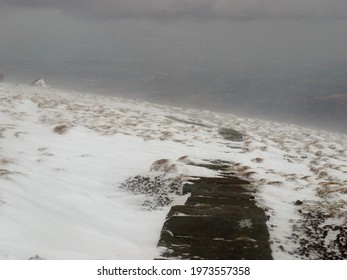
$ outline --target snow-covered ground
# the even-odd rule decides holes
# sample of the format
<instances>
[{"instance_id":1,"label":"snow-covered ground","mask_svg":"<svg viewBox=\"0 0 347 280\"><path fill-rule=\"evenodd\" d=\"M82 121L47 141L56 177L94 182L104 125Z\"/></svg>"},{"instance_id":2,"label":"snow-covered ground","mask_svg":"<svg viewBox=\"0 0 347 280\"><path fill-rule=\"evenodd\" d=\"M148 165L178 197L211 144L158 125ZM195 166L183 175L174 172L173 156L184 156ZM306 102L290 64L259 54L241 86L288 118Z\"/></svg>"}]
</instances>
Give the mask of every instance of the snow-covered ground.
<instances>
[{"instance_id":1,"label":"snow-covered ground","mask_svg":"<svg viewBox=\"0 0 347 280\"><path fill-rule=\"evenodd\" d=\"M266 210L274 259L319 258L346 258L347 209L347 136L302 128L291 125L241 118L231 115L154 105L140 101L21 85L1 84L0 86L0 259L27 259L37 255L46 259L153 259L161 254L156 246L162 226L170 205L183 202L186 198L169 189L175 185L179 185L190 176L219 176L216 171L185 164L189 161L200 163L216 160L229 161L231 170L251 181L256 192L258 204ZM160 194L146 193L146 188L126 188L132 180L138 182L158 180L165 191L155 189ZM245 134L244 141L237 143L226 141L218 132L220 128L233 128ZM161 199L164 191L166 197L163 204Z\"/></svg>"}]
</instances>

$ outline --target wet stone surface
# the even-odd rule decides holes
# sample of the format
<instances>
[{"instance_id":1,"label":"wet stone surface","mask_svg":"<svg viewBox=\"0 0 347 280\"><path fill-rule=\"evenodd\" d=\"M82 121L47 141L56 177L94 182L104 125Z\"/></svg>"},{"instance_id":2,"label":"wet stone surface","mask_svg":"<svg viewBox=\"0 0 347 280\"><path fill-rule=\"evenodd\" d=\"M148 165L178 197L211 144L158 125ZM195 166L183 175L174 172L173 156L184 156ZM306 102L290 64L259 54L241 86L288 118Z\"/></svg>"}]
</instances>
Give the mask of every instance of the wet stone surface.
<instances>
[{"instance_id":1,"label":"wet stone surface","mask_svg":"<svg viewBox=\"0 0 347 280\"><path fill-rule=\"evenodd\" d=\"M164 247L161 258L166 259L231 259L236 260L248 259L252 260L261 259L272 259L270 246L268 242L269 236L268 230L266 226L266 217L264 211L260 208L256 206L254 196L249 189L249 182L231 176L220 178L203 178L195 180L184 186L183 192L191 194L184 205L176 205L171 208L161 232L161 236L157 246Z\"/></svg>"}]
</instances>

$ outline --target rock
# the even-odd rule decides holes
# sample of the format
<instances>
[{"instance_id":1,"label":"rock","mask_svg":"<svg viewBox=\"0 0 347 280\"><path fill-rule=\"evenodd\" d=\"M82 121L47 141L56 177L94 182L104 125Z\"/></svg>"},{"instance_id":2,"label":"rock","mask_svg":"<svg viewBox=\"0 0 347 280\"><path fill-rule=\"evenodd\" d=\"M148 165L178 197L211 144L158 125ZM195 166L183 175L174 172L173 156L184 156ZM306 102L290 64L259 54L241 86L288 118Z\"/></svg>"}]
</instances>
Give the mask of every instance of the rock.
<instances>
[{"instance_id":1,"label":"rock","mask_svg":"<svg viewBox=\"0 0 347 280\"><path fill-rule=\"evenodd\" d=\"M38 255L36 255L33 257L29 258L29 260L46 260Z\"/></svg>"},{"instance_id":2,"label":"rock","mask_svg":"<svg viewBox=\"0 0 347 280\"><path fill-rule=\"evenodd\" d=\"M46 83L43 78L40 77L36 79L31 83L32 86L43 87L41 88L46 88L48 87Z\"/></svg>"},{"instance_id":3,"label":"rock","mask_svg":"<svg viewBox=\"0 0 347 280\"><path fill-rule=\"evenodd\" d=\"M0 82L4 81L4 75L2 74L0 74Z\"/></svg>"},{"instance_id":4,"label":"rock","mask_svg":"<svg viewBox=\"0 0 347 280\"><path fill-rule=\"evenodd\" d=\"M300 200L298 200L293 204L296 206L302 205L304 203Z\"/></svg>"}]
</instances>

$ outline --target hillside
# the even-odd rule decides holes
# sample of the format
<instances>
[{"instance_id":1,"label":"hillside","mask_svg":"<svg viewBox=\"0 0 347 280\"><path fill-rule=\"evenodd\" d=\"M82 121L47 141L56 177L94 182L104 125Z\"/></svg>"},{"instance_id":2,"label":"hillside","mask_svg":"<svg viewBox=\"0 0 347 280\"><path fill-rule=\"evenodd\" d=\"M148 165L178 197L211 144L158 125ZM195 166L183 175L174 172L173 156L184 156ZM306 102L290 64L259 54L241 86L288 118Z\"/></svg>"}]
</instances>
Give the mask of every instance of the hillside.
<instances>
[{"instance_id":1,"label":"hillside","mask_svg":"<svg viewBox=\"0 0 347 280\"><path fill-rule=\"evenodd\" d=\"M181 187L192 176L218 177L220 172L203 167L217 161L227 162L230 171L251 182L257 205L266 211L273 259L347 259L347 135L337 134L280 123L238 117L234 115L169 107L134 100L76 92L67 92L57 89L5 84L1 83L0 91L0 259L28 259L37 255L45 259L152 259L158 257L160 253L157 243L166 216L171 206L186 201L187 195L181 195ZM235 129L244 135L242 141L226 140L222 133L223 129ZM158 183L157 187L146 188L145 181ZM128 181L138 182L130 187Z\"/></svg>"}]
</instances>

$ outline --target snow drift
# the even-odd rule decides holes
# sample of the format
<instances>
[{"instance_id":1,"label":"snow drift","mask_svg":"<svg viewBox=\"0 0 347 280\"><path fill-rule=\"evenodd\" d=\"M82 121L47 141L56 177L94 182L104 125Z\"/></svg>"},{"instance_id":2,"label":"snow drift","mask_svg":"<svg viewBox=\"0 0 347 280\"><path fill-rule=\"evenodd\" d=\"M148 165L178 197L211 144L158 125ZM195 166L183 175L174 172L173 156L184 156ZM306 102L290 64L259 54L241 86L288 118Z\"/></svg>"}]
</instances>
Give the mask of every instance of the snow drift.
<instances>
[{"instance_id":1,"label":"snow drift","mask_svg":"<svg viewBox=\"0 0 347 280\"><path fill-rule=\"evenodd\" d=\"M113 97L62 91L57 89L25 86L15 86L3 83L0 90L0 259L28 259L36 256L46 259L153 259L159 255L157 244L161 228L170 205L181 202L185 199L180 193L180 186L188 176L218 176L218 172L186 164L186 160L202 163L217 160L229 161L231 170L251 181L257 192L257 203L266 210L273 254L274 259L321 259L325 258L346 259L347 197L347 136L272 122L240 118L234 115L161 106L136 100L127 100ZM242 142L227 141L219 132L226 128L234 129L245 135ZM147 192L148 186L141 184L143 178L151 182L156 179L159 185L151 184L156 193ZM158 161L167 164L158 167Z\"/></svg>"}]
</instances>

